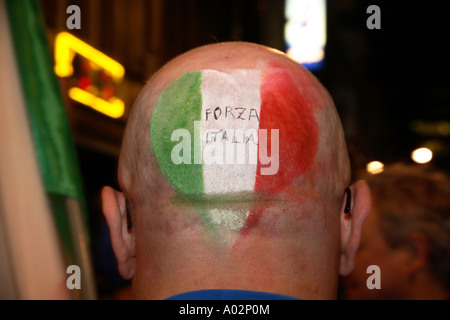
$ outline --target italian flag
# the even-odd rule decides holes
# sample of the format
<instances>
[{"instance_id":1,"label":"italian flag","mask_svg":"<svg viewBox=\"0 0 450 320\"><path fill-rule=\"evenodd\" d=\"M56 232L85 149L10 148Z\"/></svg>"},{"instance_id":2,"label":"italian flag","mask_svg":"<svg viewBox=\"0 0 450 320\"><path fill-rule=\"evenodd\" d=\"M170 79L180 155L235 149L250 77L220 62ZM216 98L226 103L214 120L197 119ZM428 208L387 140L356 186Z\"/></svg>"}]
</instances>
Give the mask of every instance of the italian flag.
<instances>
[{"instance_id":1,"label":"italian flag","mask_svg":"<svg viewBox=\"0 0 450 320\"><path fill-rule=\"evenodd\" d=\"M235 69L228 72L220 72L216 70L204 70L189 72L176 79L163 91L153 111L150 123L150 132L153 150L163 173L181 194L227 194L258 191L270 193L279 193L297 177L309 168L313 160L317 146L317 128L312 111L286 71L281 68L268 68L267 71L244 69Z\"/></svg>"}]
</instances>

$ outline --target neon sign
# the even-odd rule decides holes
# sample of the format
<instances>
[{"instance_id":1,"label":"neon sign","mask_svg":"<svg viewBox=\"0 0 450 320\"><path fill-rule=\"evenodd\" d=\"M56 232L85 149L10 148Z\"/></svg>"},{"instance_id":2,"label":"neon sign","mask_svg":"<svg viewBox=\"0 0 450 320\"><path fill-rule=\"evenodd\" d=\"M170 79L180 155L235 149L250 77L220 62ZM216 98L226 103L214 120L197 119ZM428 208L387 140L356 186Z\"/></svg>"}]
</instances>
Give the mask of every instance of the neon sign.
<instances>
[{"instance_id":1,"label":"neon sign","mask_svg":"<svg viewBox=\"0 0 450 320\"><path fill-rule=\"evenodd\" d=\"M69 33L65 32L61 32L56 36L54 52L55 56L55 63L54 70L57 76L62 77L70 77L75 75L77 81L69 91L69 97L74 100L112 118L119 118L124 115L125 107L124 102L116 97L117 86L122 82L125 74L125 69L121 64Z\"/></svg>"}]
</instances>

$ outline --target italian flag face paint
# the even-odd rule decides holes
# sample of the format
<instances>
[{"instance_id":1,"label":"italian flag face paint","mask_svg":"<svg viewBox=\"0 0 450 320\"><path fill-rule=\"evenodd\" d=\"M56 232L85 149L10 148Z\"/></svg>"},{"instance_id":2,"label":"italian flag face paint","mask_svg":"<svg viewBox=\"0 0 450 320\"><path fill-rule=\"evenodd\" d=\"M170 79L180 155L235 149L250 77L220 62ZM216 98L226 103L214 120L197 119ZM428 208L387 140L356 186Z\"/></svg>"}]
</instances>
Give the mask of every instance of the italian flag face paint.
<instances>
[{"instance_id":1,"label":"italian flag face paint","mask_svg":"<svg viewBox=\"0 0 450 320\"><path fill-rule=\"evenodd\" d=\"M227 73L211 70L194 71L183 75L171 83L162 93L153 112L150 125L151 142L162 172L177 190L181 194L200 195L227 194L247 192L255 192L278 193L312 165L317 147L317 127L312 110L305 102L291 78L282 69L274 68L263 72L259 70L233 70Z\"/></svg>"}]
</instances>

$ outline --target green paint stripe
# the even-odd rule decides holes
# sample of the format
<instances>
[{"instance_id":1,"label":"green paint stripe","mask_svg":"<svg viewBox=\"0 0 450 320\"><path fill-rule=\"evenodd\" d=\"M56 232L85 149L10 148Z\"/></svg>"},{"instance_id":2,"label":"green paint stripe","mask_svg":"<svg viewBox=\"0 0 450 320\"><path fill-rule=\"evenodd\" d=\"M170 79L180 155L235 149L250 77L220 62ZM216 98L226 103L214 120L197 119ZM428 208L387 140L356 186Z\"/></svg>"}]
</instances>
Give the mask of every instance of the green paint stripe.
<instances>
[{"instance_id":1,"label":"green paint stripe","mask_svg":"<svg viewBox=\"0 0 450 320\"><path fill-rule=\"evenodd\" d=\"M209 210L204 208L197 208L197 210L204 221L204 225L207 231L211 232L209 233L217 237L219 234L216 226L211 217L211 214Z\"/></svg>"},{"instance_id":2,"label":"green paint stripe","mask_svg":"<svg viewBox=\"0 0 450 320\"><path fill-rule=\"evenodd\" d=\"M201 89L201 82L202 80L200 71L194 71L184 75L172 82L164 91L158 100L150 121L150 131L153 149L158 160L162 172L170 181L175 188L182 194L200 194L204 193L204 186L202 173L203 169L201 164L194 164L194 153L202 151L194 149L194 138L201 142L201 132L194 132L194 121L201 121L202 100ZM191 164L174 164L171 157L172 149L181 142L171 141L172 133L176 130L181 128L188 130L192 139L191 142Z\"/></svg>"}]
</instances>

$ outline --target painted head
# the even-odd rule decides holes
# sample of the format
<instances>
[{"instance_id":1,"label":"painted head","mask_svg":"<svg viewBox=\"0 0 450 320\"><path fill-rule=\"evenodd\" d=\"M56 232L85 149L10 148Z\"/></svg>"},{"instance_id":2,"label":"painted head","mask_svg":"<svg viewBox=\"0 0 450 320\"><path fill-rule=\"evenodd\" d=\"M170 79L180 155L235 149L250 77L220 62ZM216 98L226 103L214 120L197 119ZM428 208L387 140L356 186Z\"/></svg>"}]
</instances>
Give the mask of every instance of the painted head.
<instances>
[{"instance_id":1,"label":"painted head","mask_svg":"<svg viewBox=\"0 0 450 320\"><path fill-rule=\"evenodd\" d=\"M199 289L241 289L269 291L303 297L334 297L338 275L350 272L354 253L359 241L359 230L369 210L370 198L366 184L359 182L351 187L351 216L344 213L346 190L350 183L350 167L342 126L330 95L313 75L281 52L259 45L240 42L230 42L204 46L184 53L163 66L143 88L134 105L127 124L120 156L118 177L122 193L106 187L102 192L104 212L111 230L111 237L121 274L127 278L133 278L136 297L163 298L180 292ZM132 226L127 228L127 215L131 216Z\"/></svg>"}]
</instances>

